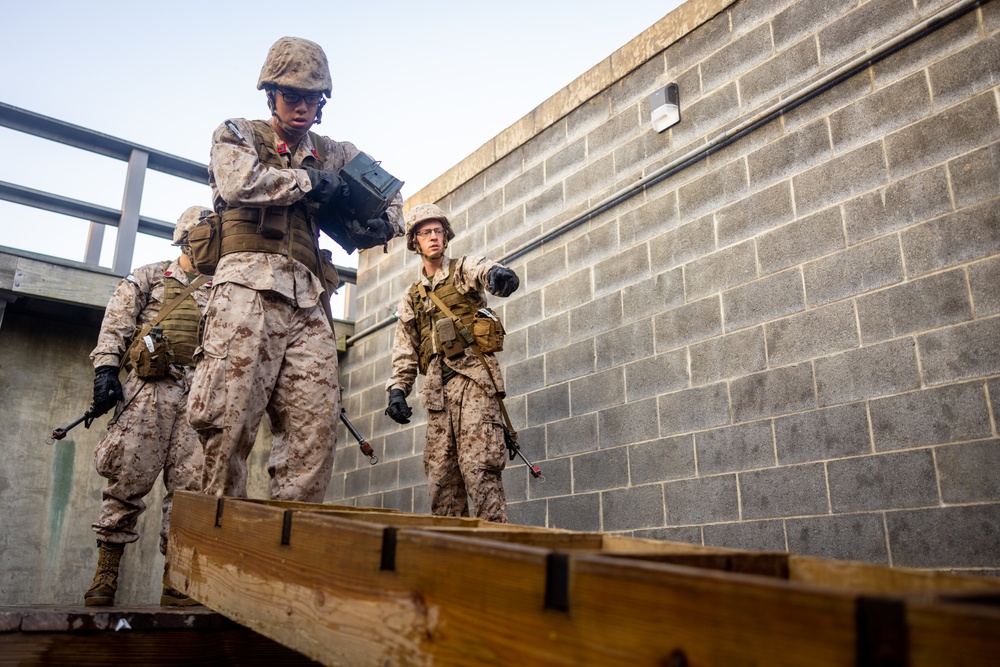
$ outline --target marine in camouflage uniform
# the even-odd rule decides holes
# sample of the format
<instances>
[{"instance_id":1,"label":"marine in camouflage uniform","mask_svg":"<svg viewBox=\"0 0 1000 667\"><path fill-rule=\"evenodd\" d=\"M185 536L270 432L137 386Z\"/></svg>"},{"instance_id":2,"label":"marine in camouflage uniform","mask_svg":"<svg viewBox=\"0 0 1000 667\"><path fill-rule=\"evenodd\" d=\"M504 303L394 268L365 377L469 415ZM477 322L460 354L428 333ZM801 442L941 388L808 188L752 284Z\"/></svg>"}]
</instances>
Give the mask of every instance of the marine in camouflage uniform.
<instances>
[{"instance_id":1,"label":"marine in camouflage uniform","mask_svg":"<svg viewBox=\"0 0 1000 667\"><path fill-rule=\"evenodd\" d=\"M160 552L166 554L173 495L177 489L200 491L203 456L198 437L187 421L186 407L201 316L207 305L209 293L206 285L197 286L187 297L182 292L198 277L186 254L177 259L140 266L118 284L105 313L97 344L91 355L95 368L95 406L100 410L115 409L106 433L95 450L96 469L107 481L98 519L92 526L98 538L99 561L93 584L84 597L87 606L112 605L117 587L118 565L125 545L139 539L135 524L147 505L143 502L162 470L166 492L162 504ZM143 346L143 341L132 341L144 326L154 323L165 305L183 297L158 324L174 355L164 360L165 377L141 379L134 364L129 363L124 386L118 382L119 367L133 344ZM183 244L186 233L208 209L191 206L181 217L174 231L174 245ZM160 604L187 605L195 602L165 584Z\"/></svg>"},{"instance_id":2,"label":"marine in camouflage uniform","mask_svg":"<svg viewBox=\"0 0 1000 667\"><path fill-rule=\"evenodd\" d=\"M434 321L446 316L428 294L432 291L457 316L465 320L486 305L485 292L508 297L520 284L515 272L483 257L464 256L454 261L443 254L454 233L444 212L434 204L419 204L406 217L407 247L422 257L421 275L399 303L392 358L392 375L385 386L390 398L386 414L401 424L408 423L412 412L406 402L418 373L426 374L422 394L428 418L424 454L432 514L440 516L469 516L468 496L471 496L476 518L507 523L507 510L501 474L507 460L498 395L504 391L502 372L493 353L484 353L485 365L470 346L459 355L447 359L434 331Z\"/></svg>"},{"instance_id":3,"label":"marine in camouflage uniform","mask_svg":"<svg viewBox=\"0 0 1000 667\"><path fill-rule=\"evenodd\" d=\"M265 91L272 114L270 121L227 120L213 134L209 172L215 207L222 219L222 255L214 272L214 285L199 362L189 401L189 415L205 449L203 492L221 496L246 497L247 462L263 414L269 415L273 438L268 463L271 499L322 502L331 477L340 405L337 351L328 299L337 279L327 280L315 222L316 211L347 199L350 190L337 172L360 151L351 143L335 141L308 131L319 119L332 85L326 57L319 44L285 36L271 46L257 85ZM401 198L398 193L382 219L368 222L374 231L369 248L402 233Z\"/></svg>"}]
</instances>

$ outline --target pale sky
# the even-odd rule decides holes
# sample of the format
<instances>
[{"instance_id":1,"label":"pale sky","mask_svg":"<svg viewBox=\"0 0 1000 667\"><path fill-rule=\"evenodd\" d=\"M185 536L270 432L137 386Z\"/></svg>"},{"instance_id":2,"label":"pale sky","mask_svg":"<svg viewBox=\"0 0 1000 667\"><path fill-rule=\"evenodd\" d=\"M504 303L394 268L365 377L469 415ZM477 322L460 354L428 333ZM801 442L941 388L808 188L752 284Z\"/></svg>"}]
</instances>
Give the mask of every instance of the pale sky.
<instances>
[{"instance_id":1,"label":"pale sky","mask_svg":"<svg viewBox=\"0 0 1000 667\"><path fill-rule=\"evenodd\" d=\"M681 0L606 0L477 2L470 0L287 3L250 0L239 3L181 0L168 2L50 0L10 3L4 8L4 33L0 43L0 101L156 149L207 164L211 133L228 117L267 118L265 95L255 85L269 46L283 35L306 37L323 45L331 64L334 90L316 132L354 143L404 182L403 197L413 194L678 6ZM126 164L0 127L5 159L0 162L0 180L118 209L121 205ZM82 261L88 227L87 221L58 216L0 201L0 244ZM210 205L209 188L148 170L141 214L172 222L189 205ZM176 256L167 241L140 235L133 265ZM114 233L106 234L102 265L110 265ZM336 262L354 267L357 257L338 254Z\"/></svg>"}]
</instances>

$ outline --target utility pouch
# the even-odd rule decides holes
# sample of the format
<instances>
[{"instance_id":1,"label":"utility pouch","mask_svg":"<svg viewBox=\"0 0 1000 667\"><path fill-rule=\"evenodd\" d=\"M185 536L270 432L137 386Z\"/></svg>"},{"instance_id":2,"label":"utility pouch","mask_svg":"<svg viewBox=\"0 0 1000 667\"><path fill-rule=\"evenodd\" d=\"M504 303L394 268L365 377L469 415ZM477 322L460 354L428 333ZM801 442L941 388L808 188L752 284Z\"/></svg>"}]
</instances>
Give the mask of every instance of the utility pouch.
<instances>
[{"instance_id":1,"label":"utility pouch","mask_svg":"<svg viewBox=\"0 0 1000 667\"><path fill-rule=\"evenodd\" d=\"M331 250L323 249L320 251L321 257L321 269L323 273L323 278L326 284L328 296L331 296L336 291L340 284L340 280L339 275L333 262Z\"/></svg>"},{"instance_id":2,"label":"utility pouch","mask_svg":"<svg viewBox=\"0 0 1000 667\"><path fill-rule=\"evenodd\" d=\"M257 230L260 235L267 239L280 240L284 238L289 227L288 220L289 207L283 207L279 208L270 208L262 209L260 215L260 220L258 224Z\"/></svg>"},{"instance_id":3,"label":"utility pouch","mask_svg":"<svg viewBox=\"0 0 1000 667\"><path fill-rule=\"evenodd\" d=\"M222 235L222 224L220 216L214 212L204 215L195 226L190 229L187 234L187 240L191 255L192 263L201 274L208 275L213 275L221 255Z\"/></svg>"},{"instance_id":4,"label":"utility pouch","mask_svg":"<svg viewBox=\"0 0 1000 667\"><path fill-rule=\"evenodd\" d=\"M434 329L439 349L448 358L454 358L463 354L466 345L456 328L454 321L449 318L445 317L435 321L434 325Z\"/></svg>"},{"instance_id":5,"label":"utility pouch","mask_svg":"<svg viewBox=\"0 0 1000 667\"><path fill-rule=\"evenodd\" d=\"M169 373L169 366L173 361L174 355L169 342L162 336L162 327L153 327L148 334L133 343L129 350L129 361L137 377L144 379L156 379L164 377Z\"/></svg>"},{"instance_id":6,"label":"utility pouch","mask_svg":"<svg viewBox=\"0 0 1000 667\"><path fill-rule=\"evenodd\" d=\"M475 313L472 327L474 339L482 352L489 353L502 351L505 331L501 322L492 309L482 308Z\"/></svg>"}]
</instances>

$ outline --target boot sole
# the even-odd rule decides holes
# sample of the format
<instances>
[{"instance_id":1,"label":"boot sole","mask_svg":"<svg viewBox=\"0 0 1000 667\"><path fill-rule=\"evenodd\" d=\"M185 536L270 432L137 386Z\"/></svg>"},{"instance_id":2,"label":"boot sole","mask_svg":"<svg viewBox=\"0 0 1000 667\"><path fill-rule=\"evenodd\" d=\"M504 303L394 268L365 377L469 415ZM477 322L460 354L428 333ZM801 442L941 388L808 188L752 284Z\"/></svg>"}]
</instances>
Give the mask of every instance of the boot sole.
<instances>
[{"instance_id":1,"label":"boot sole","mask_svg":"<svg viewBox=\"0 0 1000 667\"><path fill-rule=\"evenodd\" d=\"M161 596L160 606L171 607L179 607L202 606L202 604L191 598L178 598L171 596Z\"/></svg>"},{"instance_id":2,"label":"boot sole","mask_svg":"<svg viewBox=\"0 0 1000 667\"><path fill-rule=\"evenodd\" d=\"M100 596L102 597L95 597L85 598L85 606L112 606L114 603L114 597Z\"/></svg>"}]
</instances>

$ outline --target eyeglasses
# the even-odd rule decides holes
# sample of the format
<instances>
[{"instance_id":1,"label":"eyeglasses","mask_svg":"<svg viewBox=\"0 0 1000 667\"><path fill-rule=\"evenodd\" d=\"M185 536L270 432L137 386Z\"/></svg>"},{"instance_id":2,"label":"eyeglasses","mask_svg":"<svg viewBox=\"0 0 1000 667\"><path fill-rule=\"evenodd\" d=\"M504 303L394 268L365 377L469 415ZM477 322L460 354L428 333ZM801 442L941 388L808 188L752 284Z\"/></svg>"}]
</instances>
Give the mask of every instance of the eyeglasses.
<instances>
[{"instance_id":1,"label":"eyeglasses","mask_svg":"<svg viewBox=\"0 0 1000 667\"><path fill-rule=\"evenodd\" d=\"M321 103L324 97L322 93L303 93L284 91L280 89L275 89L281 96L285 103L292 105L298 104L302 100L308 105L316 105Z\"/></svg>"},{"instance_id":2,"label":"eyeglasses","mask_svg":"<svg viewBox=\"0 0 1000 667\"><path fill-rule=\"evenodd\" d=\"M445 235L445 231L441 226L436 228L426 229L422 229L415 232L415 235L419 237L424 238L434 235L443 237Z\"/></svg>"}]
</instances>

